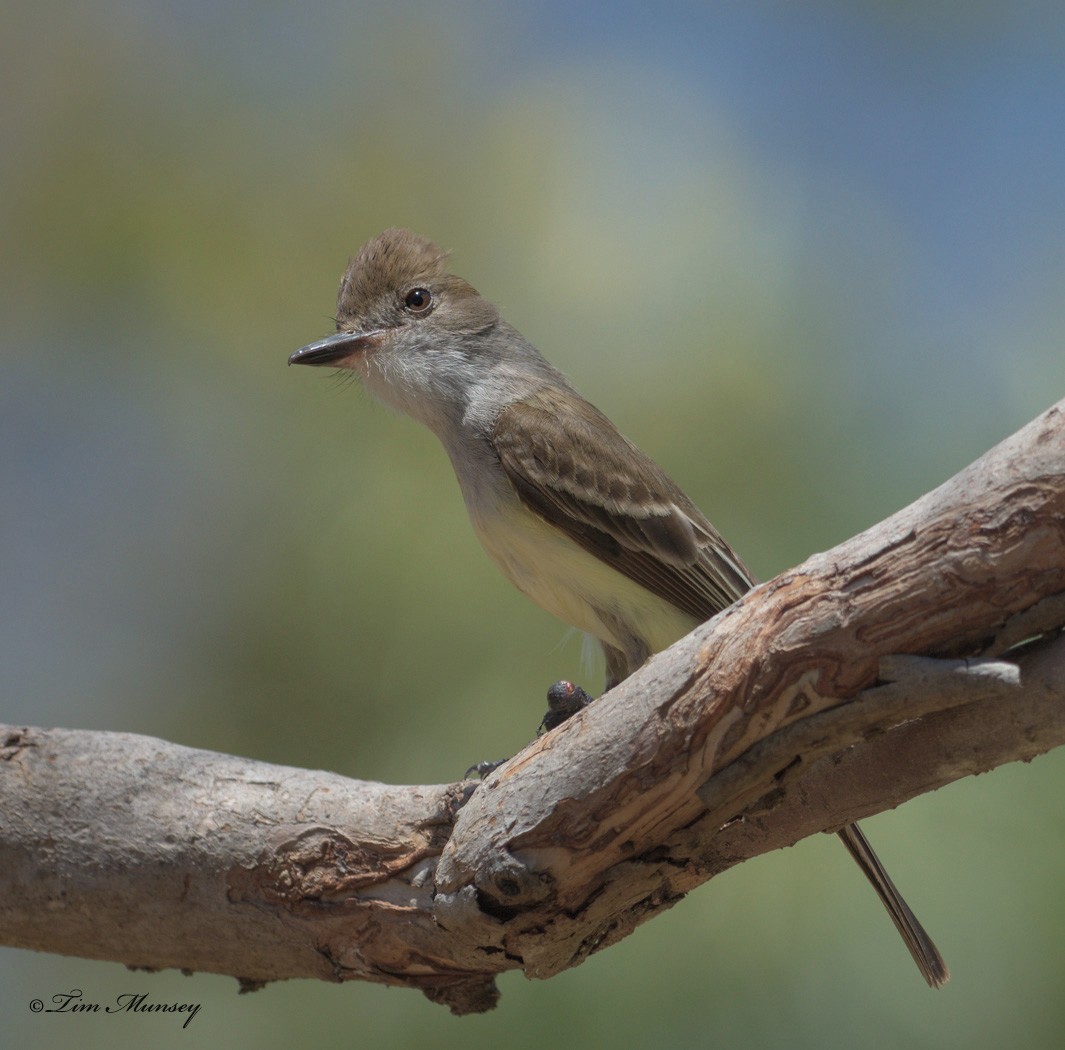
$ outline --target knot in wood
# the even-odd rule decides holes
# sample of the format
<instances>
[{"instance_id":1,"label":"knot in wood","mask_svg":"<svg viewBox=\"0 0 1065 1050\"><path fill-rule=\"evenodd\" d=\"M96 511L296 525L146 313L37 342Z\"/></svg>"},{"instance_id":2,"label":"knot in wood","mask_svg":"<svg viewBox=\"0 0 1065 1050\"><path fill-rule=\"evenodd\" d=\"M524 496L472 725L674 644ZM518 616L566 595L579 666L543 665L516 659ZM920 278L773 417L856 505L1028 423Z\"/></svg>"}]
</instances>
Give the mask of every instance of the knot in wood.
<instances>
[{"instance_id":1,"label":"knot in wood","mask_svg":"<svg viewBox=\"0 0 1065 1050\"><path fill-rule=\"evenodd\" d=\"M481 896L482 906L489 905L485 910L493 911L497 908L506 911L522 909L539 904L549 898L552 892L550 877L545 873L536 873L511 854L500 851L476 875L475 884Z\"/></svg>"}]
</instances>

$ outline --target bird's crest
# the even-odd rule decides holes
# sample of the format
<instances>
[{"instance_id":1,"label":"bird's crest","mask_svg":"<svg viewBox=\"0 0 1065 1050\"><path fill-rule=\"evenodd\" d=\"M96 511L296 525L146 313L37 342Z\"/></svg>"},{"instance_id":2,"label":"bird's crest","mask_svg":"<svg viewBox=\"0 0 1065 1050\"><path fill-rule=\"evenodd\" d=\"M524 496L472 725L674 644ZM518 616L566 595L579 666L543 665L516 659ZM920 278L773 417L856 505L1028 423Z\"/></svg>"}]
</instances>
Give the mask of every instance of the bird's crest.
<instances>
[{"instance_id":1,"label":"bird's crest","mask_svg":"<svg viewBox=\"0 0 1065 1050\"><path fill-rule=\"evenodd\" d=\"M338 294L338 314L359 315L370 304L398 289L409 288L423 281L427 283L447 272L445 263L450 254L427 239L401 228L393 227L363 245L348 267L341 282Z\"/></svg>"}]
</instances>

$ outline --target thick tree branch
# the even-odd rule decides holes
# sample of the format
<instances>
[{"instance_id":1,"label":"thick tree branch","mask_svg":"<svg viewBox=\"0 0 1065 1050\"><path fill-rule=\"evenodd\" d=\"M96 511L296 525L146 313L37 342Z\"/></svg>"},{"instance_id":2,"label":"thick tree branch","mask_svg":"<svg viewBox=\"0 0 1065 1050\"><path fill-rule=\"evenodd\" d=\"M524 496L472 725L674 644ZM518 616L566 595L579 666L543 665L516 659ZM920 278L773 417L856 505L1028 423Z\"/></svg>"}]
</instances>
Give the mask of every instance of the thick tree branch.
<instances>
[{"instance_id":1,"label":"thick tree branch","mask_svg":"<svg viewBox=\"0 0 1065 1050\"><path fill-rule=\"evenodd\" d=\"M207 753L131 735L10 729L0 739L0 942L161 968L175 966L234 974L250 985L279 978L367 979L421 988L459 1012L488 1008L495 999L491 975L514 967L544 977L578 963L707 879L742 860L881 810L967 775L1065 743L1065 401L939 488L869 531L759 587L558 730L530 745L480 786L391 787Z\"/></svg>"}]
</instances>

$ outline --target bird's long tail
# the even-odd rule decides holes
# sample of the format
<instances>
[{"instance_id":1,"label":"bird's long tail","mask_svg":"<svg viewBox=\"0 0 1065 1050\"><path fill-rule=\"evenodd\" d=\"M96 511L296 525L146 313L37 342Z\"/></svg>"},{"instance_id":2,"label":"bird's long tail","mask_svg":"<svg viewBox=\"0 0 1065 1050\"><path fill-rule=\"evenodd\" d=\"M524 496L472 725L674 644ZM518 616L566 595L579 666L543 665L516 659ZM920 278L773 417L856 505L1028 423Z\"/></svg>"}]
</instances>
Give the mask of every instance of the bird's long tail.
<instances>
[{"instance_id":1,"label":"bird's long tail","mask_svg":"<svg viewBox=\"0 0 1065 1050\"><path fill-rule=\"evenodd\" d=\"M875 889L927 983L934 988L940 988L949 978L949 971L936 946L896 888L865 836L857 824L850 824L841 829L837 834Z\"/></svg>"}]
</instances>

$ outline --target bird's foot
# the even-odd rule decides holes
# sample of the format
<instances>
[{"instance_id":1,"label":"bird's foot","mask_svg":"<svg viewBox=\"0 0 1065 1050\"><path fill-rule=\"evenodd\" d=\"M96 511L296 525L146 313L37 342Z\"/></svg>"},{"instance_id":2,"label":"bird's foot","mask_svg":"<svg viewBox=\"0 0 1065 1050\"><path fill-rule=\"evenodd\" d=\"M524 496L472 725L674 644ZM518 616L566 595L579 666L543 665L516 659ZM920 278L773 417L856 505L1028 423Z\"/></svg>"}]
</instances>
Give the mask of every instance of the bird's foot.
<instances>
[{"instance_id":1,"label":"bird's foot","mask_svg":"<svg viewBox=\"0 0 1065 1050\"><path fill-rule=\"evenodd\" d=\"M507 759L499 759L479 762L469 767L464 774L464 779L468 780L474 778L482 780L507 761Z\"/></svg>"},{"instance_id":2,"label":"bird's foot","mask_svg":"<svg viewBox=\"0 0 1065 1050\"><path fill-rule=\"evenodd\" d=\"M537 730L537 737L559 726L579 711L590 704L594 698L580 687L566 680L562 680L553 684L547 691L548 709ZM507 761L507 758L493 761L482 761L468 767L463 779L484 779Z\"/></svg>"},{"instance_id":3,"label":"bird's foot","mask_svg":"<svg viewBox=\"0 0 1065 1050\"><path fill-rule=\"evenodd\" d=\"M548 709L537 731L537 735L541 735L557 727L591 703L594 699L585 690L569 681L563 680L554 683L547 691Z\"/></svg>"}]
</instances>

